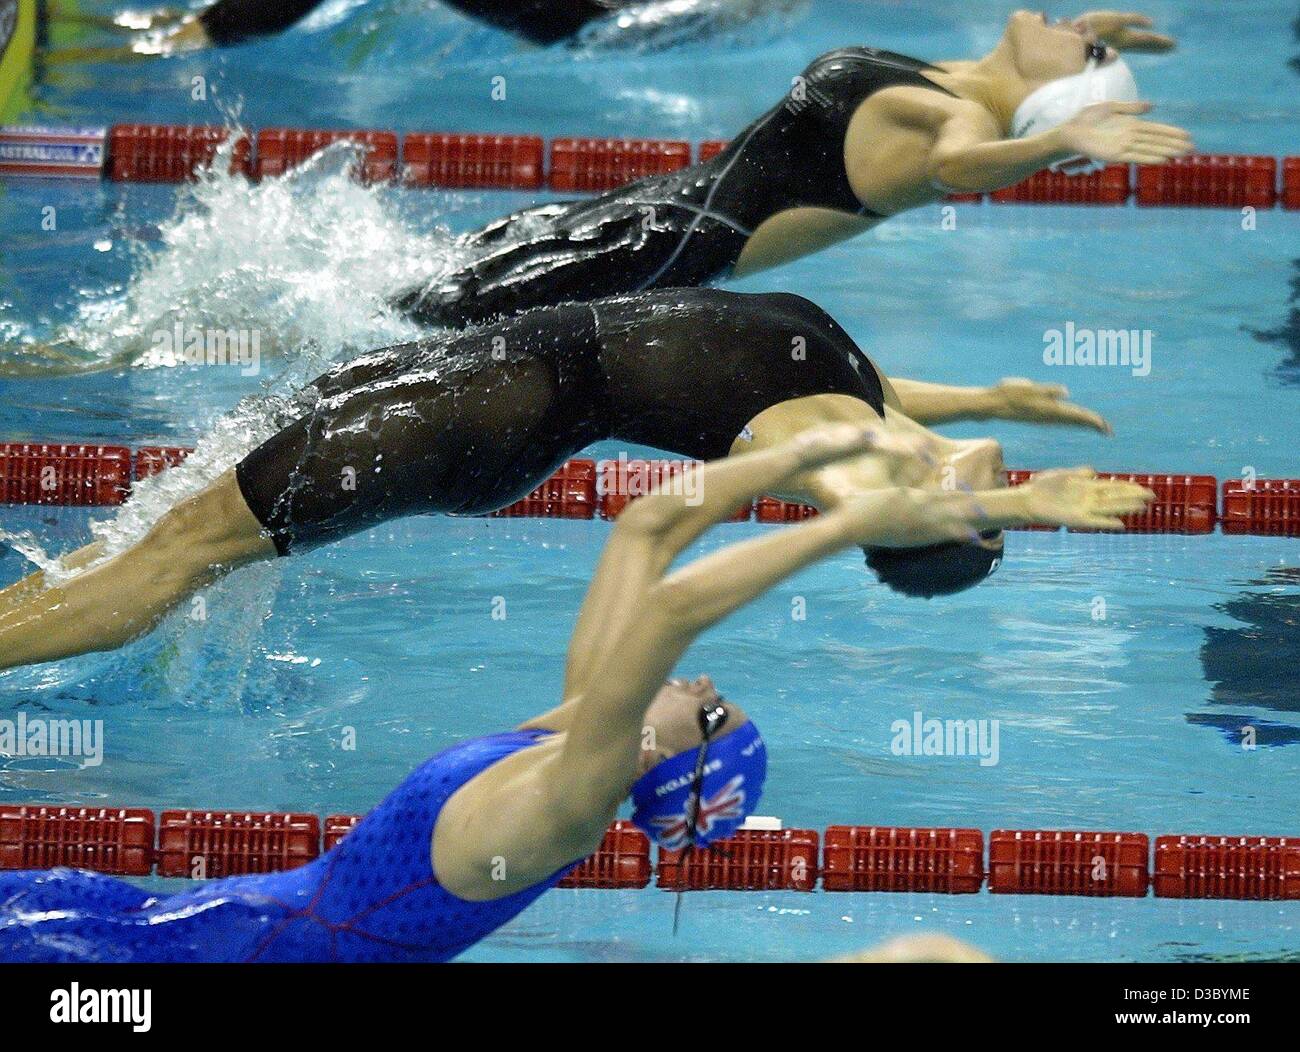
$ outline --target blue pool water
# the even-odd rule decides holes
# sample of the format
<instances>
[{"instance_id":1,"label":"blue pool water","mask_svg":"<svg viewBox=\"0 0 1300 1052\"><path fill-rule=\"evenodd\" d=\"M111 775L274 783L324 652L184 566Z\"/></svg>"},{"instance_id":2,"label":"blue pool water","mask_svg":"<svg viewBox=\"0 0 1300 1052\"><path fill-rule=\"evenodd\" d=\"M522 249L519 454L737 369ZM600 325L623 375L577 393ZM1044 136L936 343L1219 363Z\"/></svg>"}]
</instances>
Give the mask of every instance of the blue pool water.
<instances>
[{"instance_id":1,"label":"blue pool water","mask_svg":"<svg viewBox=\"0 0 1300 1052\"><path fill-rule=\"evenodd\" d=\"M761 721L773 752L763 811L811 829L839 822L1285 835L1300 832L1293 782L1300 748L1300 547L1286 540L1016 534L1005 567L983 587L943 602L911 603L868 584L859 558L847 554L805 573L709 634L685 658L683 673L707 672ZM0 675L0 712L104 720L107 752L102 766L0 758L0 800L333 811L364 811L425 756L464 736L504 728L555 704L567 636L608 527L601 523L415 519L401 521L294 561L249 568L208 591L206 623L177 616L128 649ZM1299 213L1210 211L965 206L949 230L938 207L908 214L853 242L734 287L799 291L827 307L891 374L974 385L1012 374L1061 383L1113 421L1117 437L966 424L954 434L997 433L1013 467L1090 463L1100 468L1287 477L1300 473L1296 415L1300 398ZM450 236L532 200L522 194L409 192L355 187L340 175L346 158L326 157L309 171L255 188L221 178L195 189L14 183L0 186L0 331L11 365L32 360L11 346L26 340L73 340L81 372L0 378L0 437L189 444L209 434L202 458L174 473L180 485L239 457L265 411L241 397L272 397L332 359L413 334L382 306L386 293L450 255ZM284 38L221 55L145 65L50 67L29 121L222 120L211 99L236 103L246 123L725 137L768 104L814 53L856 41L932 58L965 56L992 43L1005 8L995 3L818 3L752 25L731 40L636 56L532 50L416 3L340 4ZM1299 916L1293 904L1059 899L1010 896L711 894L688 898L681 935L670 937L670 897L646 893L554 893L469 956L474 960L814 959L915 930L946 930L1008 960L1269 958L1293 952ZM1184 44L1175 56L1132 63L1163 118L1190 127L1203 151L1300 153L1294 2L1149 4ZM178 321L260 329L262 371L150 365L151 334ZM999 720L1000 762L893 756L891 724L919 710L928 717ZM1151 330L1151 372L1045 366L1043 333L1066 326ZM64 551L90 536L87 512L5 507L0 527L30 550ZM0 583L32 569L8 546L0 552ZM703 548L765 527L725 525ZM209 102L191 102L191 77L209 77ZM490 101L490 79L507 77L507 101ZM1241 726L1257 727L1258 749L1241 748ZM41 229L43 207L57 209L58 230ZM495 596L506 598L506 620L490 617ZM791 619L794 598L806 600L807 620Z\"/></svg>"}]
</instances>

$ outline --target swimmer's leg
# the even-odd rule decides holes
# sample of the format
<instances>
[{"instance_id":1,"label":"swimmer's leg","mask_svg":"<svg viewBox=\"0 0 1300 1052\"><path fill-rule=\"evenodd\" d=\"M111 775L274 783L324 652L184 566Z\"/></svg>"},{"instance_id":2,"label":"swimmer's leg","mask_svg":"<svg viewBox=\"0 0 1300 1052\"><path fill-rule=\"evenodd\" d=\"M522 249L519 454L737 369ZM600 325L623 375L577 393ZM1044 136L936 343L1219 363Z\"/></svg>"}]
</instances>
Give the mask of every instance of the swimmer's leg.
<instances>
[{"instance_id":1,"label":"swimmer's leg","mask_svg":"<svg viewBox=\"0 0 1300 1052\"><path fill-rule=\"evenodd\" d=\"M50 22L84 26L111 32L127 33L149 29L166 28L179 22L187 15L183 9L164 7L115 15L99 15L83 12L60 3L51 3L46 16Z\"/></svg>"},{"instance_id":2,"label":"swimmer's leg","mask_svg":"<svg viewBox=\"0 0 1300 1052\"><path fill-rule=\"evenodd\" d=\"M231 470L222 475L206 489L167 512L136 546L63 584L42 589L35 574L0 593L0 670L120 647L153 628L165 614L191 594L239 566L277 554L247 506ZM93 545L73 554L83 565L94 558Z\"/></svg>"}]
</instances>

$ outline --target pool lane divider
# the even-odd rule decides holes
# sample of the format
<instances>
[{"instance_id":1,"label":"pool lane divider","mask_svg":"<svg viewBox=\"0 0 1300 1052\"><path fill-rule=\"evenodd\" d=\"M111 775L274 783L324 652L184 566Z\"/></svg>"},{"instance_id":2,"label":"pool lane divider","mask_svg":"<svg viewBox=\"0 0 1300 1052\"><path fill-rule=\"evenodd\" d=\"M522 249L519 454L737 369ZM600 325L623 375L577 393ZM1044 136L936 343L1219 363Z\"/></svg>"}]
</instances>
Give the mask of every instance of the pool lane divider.
<instances>
[{"instance_id":1,"label":"pool lane divider","mask_svg":"<svg viewBox=\"0 0 1300 1052\"><path fill-rule=\"evenodd\" d=\"M1300 899L1300 837L1164 835L1153 840L1143 833L1063 830L992 830L987 843L981 830L966 828L834 825L823 831L784 828L778 819L753 817L737 833L704 850L653 850L645 833L623 819L610 824L598 850L564 878L559 886L583 889L641 889L651 885L670 891L916 892L946 894L1022 894L1138 898L1147 897L1283 901ZM344 839L362 816L190 809L163 810L23 804L0 804L0 871L68 866L121 876L158 876L201 879L290 870L312 861Z\"/></svg>"},{"instance_id":2,"label":"pool lane divider","mask_svg":"<svg viewBox=\"0 0 1300 1052\"><path fill-rule=\"evenodd\" d=\"M329 130L274 127L251 132L210 125L120 124L105 128L0 127L0 175L103 177L116 182L181 183L212 163L220 146L236 135L229 162L231 173L257 179L281 175L332 143L347 140L362 148L356 176L366 183L399 182L405 186L468 189L552 190L563 193L599 193L647 176L670 173L719 155L729 144L711 139L694 147L687 141L644 138L560 137L547 141L540 135L372 130ZM953 194L949 201L997 203L1123 205L1133 200L1138 206L1300 208L1300 157L1205 153L1157 165L1112 165L1084 176L1042 171L1014 186L988 194Z\"/></svg>"},{"instance_id":3,"label":"pool lane divider","mask_svg":"<svg viewBox=\"0 0 1300 1052\"><path fill-rule=\"evenodd\" d=\"M1196 535L1213 534L1216 525L1229 535L1300 536L1300 479L1218 480L1211 475L1101 472L1100 477L1136 482L1153 490L1157 498L1142 512L1125 518L1125 533ZM191 450L176 446L148 446L133 451L126 446L21 442L0 442L0 504L59 506L117 506L127 500L133 483L181 463ZM675 479L690 463L678 460L596 460L577 458L565 462L553 475L524 498L487 516L493 518L614 519L631 500L657 486L671 490ZM739 507L727 522L795 523L817 514L813 507L768 496ZM1008 470L1007 484L1017 486L1033 478L1033 471ZM1054 527L1029 527L1036 531L1056 532Z\"/></svg>"}]
</instances>

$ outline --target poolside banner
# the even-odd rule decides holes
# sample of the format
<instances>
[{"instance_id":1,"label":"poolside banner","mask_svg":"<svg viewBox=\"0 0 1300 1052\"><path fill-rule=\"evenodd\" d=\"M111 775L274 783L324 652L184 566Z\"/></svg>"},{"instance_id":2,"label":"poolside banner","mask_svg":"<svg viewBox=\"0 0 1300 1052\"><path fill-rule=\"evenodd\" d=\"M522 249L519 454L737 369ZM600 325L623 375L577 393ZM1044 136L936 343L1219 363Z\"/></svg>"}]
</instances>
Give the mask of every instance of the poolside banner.
<instances>
[{"instance_id":1,"label":"poolside banner","mask_svg":"<svg viewBox=\"0 0 1300 1052\"><path fill-rule=\"evenodd\" d=\"M0 127L0 175L16 176L100 178L104 163L106 128L17 127Z\"/></svg>"}]
</instances>

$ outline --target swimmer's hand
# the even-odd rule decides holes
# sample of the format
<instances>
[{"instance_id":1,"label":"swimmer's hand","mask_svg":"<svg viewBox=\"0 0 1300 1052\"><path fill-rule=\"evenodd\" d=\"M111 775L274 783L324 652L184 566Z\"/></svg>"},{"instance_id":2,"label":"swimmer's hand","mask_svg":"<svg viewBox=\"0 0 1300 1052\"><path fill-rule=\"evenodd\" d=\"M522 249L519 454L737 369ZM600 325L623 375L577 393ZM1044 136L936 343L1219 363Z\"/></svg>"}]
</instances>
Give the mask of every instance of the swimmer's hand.
<instances>
[{"instance_id":1,"label":"swimmer's hand","mask_svg":"<svg viewBox=\"0 0 1300 1052\"><path fill-rule=\"evenodd\" d=\"M1149 112L1153 105L1148 102L1102 102L1090 106L1055 130L1063 148L1073 154L1108 163L1160 164L1193 153L1194 145L1188 132L1175 126L1140 119L1135 115Z\"/></svg>"},{"instance_id":2,"label":"swimmer's hand","mask_svg":"<svg viewBox=\"0 0 1300 1052\"><path fill-rule=\"evenodd\" d=\"M1023 502L1028 524L1099 530L1124 530L1122 517L1140 512L1156 497L1152 491L1134 483L1119 480L1099 479L1093 469L1084 467L1039 472L1015 491Z\"/></svg>"},{"instance_id":3,"label":"swimmer's hand","mask_svg":"<svg viewBox=\"0 0 1300 1052\"><path fill-rule=\"evenodd\" d=\"M1154 24L1151 18L1140 14L1111 11L1088 12L1074 19L1074 28L1080 32L1090 33L1102 42L1120 51L1148 52L1163 53L1174 49L1177 43L1171 36L1149 31Z\"/></svg>"},{"instance_id":4,"label":"swimmer's hand","mask_svg":"<svg viewBox=\"0 0 1300 1052\"><path fill-rule=\"evenodd\" d=\"M1110 424L1098 413L1068 401L1069 393L1066 387L1056 384L1042 384L1021 378L1005 378L992 388L993 411L990 415L996 419L1088 428L1108 436L1114 434Z\"/></svg>"}]
</instances>

